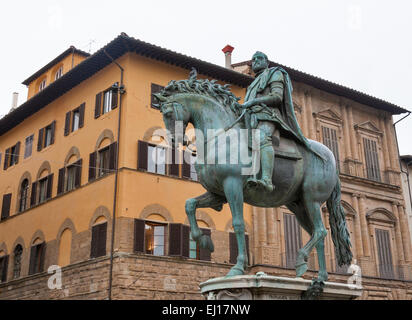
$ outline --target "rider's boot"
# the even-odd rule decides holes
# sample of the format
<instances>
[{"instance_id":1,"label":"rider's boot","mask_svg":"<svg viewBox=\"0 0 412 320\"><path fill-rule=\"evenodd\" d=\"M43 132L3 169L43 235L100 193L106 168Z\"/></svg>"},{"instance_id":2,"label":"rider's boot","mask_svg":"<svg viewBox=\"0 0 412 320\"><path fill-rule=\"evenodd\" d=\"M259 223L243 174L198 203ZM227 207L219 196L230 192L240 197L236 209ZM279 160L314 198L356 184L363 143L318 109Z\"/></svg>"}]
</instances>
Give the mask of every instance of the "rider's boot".
<instances>
[{"instance_id":1,"label":"rider's boot","mask_svg":"<svg viewBox=\"0 0 412 320\"><path fill-rule=\"evenodd\" d=\"M262 173L262 177L261 179L257 181L257 183L265 188L268 192L272 192L275 188L272 183L273 168L274 162L274 157L275 155L274 150L272 145L267 145L261 148L261 159Z\"/></svg>"}]
</instances>

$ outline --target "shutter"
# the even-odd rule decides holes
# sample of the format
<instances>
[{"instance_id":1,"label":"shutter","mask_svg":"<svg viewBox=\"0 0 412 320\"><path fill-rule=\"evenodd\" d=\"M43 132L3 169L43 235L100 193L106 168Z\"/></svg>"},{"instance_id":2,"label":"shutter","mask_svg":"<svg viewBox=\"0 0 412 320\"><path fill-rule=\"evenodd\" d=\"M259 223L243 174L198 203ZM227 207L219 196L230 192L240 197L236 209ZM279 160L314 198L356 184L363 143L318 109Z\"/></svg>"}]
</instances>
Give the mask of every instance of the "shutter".
<instances>
[{"instance_id":1,"label":"shutter","mask_svg":"<svg viewBox=\"0 0 412 320\"><path fill-rule=\"evenodd\" d=\"M62 193L64 190L65 174L66 168L62 167L64 168L59 169L58 178L58 184L57 193L58 195Z\"/></svg>"},{"instance_id":2,"label":"shutter","mask_svg":"<svg viewBox=\"0 0 412 320\"><path fill-rule=\"evenodd\" d=\"M82 128L84 125L84 119L85 107L85 103L82 103L79 108L79 128Z\"/></svg>"},{"instance_id":3,"label":"shutter","mask_svg":"<svg viewBox=\"0 0 412 320\"><path fill-rule=\"evenodd\" d=\"M92 229L91 249L91 253L90 257L92 258L96 258L98 255L98 243L99 231L98 226L93 226Z\"/></svg>"},{"instance_id":4,"label":"shutter","mask_svg":"<svg viewBox=\"0 0 412 320\"><path fill-rule=\"evenodd\" d=\"M39 130L39 135L38 140L37 151L41 151L43 147L44 132L44 128L43 128Z\"/></svg>"},{"instance_id":5,"label":"shutter","mask_svg":"<svg viewBox=\"0 0 412 320\"><path fill-rule=\"evenodd\" d=\"M97 251L98 257L107 255L106 254L106 250L107 234L107 222L103 223L98 225L98 240Z\"/></svg>"},{"instance_id":6,"label":"shutter","mask_svg":"<svg viewBox=\"0 0 412 320\"><path fill-rule=\"evenodd\" d=\"M31 246L30 253L30 258L29 271L29 275L31 275L35 273L36 267L36 260L37 246Z\"/></svg>"},{"instance_id":7,"label":"shutter","mask_svg":"<svg viewBox=\"0 0 412 320\"><path fill-rule=\"evenodd\" d=\"M53 173L49 175L47 179L47 190L46 199L50 199L52 195L53 178Z\"/></svg>"},{"instance_id":8,"label":"shutter","mask_svg":"<svg viewBox=\"0 0 412 320\"><path fill-rule=\"evenodd\" d=\"M286 261L286 266L291 268L295 266L296 261L297 253L301 246L301 234L300 229L295 216L291 214L284 213L284 231L285 235Z\"/></svg>"},{"instance_id":9,"label":"shutter","mask_svg":"<svg viewBox=\"0 0 412 320\"><path fill-rule=\"evenodd\" d=\"M116 169L117 147L117 142L113 142L115 143L110 144L109 149L109 168L110 170L114 170Z\"/></svg>"},{"instance_id":10,"label":"shutter","mask_svg":"<svg viewBox=\"0 0 412 320\"><path fill-rule=\"evenodd\" d=\"M11 198L12 194L11 193L9 194L5 194L3 197L2 207L1 216L1 220L5 219L9 217L10 211Z\"/></svg>"},{"instance_id":11,"label":"shutter","mask_svg":"<svg viewBox=\"0 0 412 320\"><path fill-rule=\"evenodd\" d=\"M51 136L50 145L54 144L55 138L55 133L56 121L53 121L51 124Z\"/></svg>"},{"instance_id":12,"label":"shutter","mask_svg":"<svg viewBox=\"0 0 412 320\"><path fill-rule=\"evenodd\" d=\"M169 175L175 176L178 177L179 175L179 167L178 160L179 162L178 156L179 158L179 152L176 158L176 149L174 148L172 148L172 162L173 163L169 164Z\"/></svg>"},{"instance_id":13,"label":"shutter","mask_svg":"<svg viewBox=\"0 0 412 320\"><path fill-rule=\"evenodd\" d=\"M44 242L38 245L38 250L37 252L39 256L39 263L38 267L37 272L43 272L44 270L45 259L46 247L46 243Z\"/></svg>"},{"instance_id":14,"label":"shutter","mask_svg":"<svg viewBox=\"0 0 412 320\"><path fill-rule=\"evenodd\" d=\"M185 157L186 159L186 157L190 159L189 152L185 151L184 150L183 157L182 173L182 177L184 178L188 178L189 179L191 175L191 168L190 163L186 163Z\"/></svg>"},{"instance_id":15,"label":"shutter","mask_svg":"<svg viewBox=\"0 0 412 320\"><path fill-rule=\"evenodd\" d=\"M182 254L182 224L172 223L170 224L169 225L169 256L181 256Z\"/></svg>"},{"instance_id":16,"label":"shutter","mask_svg":"<svg viewBox=\"0 0 412 320\"><path fill-rule=\"evenodd\" d=\"M81 183L82 164L82 159L80 159L74 164L75 166L75 186L76 188L80 187Z\"/></svg>"},{"instance_id":17,"label":"shutter","mask_svg":"<svg viewBox=\"0 0 412 320\"><path fill-rule=\"evenodd\" d=\"M20 145L21 145L20 141L18 142L17 142L15 150L15 160L14 164L17 164L19 160L20 150Z\"/></svg>"},{"instance_id":18,"label":"shutter","mask_svg":"<svg viewBox=\"0 0 412 320\"><path fill-rule=\"evenodd\" d=\"M229 235L229 245L230 255L229 262L233 264L235 264L237 260L238 253L238 249L237 244L236 235L234 232L230 232Z\"/></svg>"},{"instance_id":19,"label":"shutter","mask_svg":"<svg viewBox=\"0 0 412 320\"><path fill-rule=\"evenodd\" d=\"M202 260L207 261L211 261L211 253L209 250L202 248L200 248L199 251L199 259ZM201 228L201 230L204 235L211 236L211 231L212 230L208 229Z\"/></svg>"},{"instance_id":20,"label":"shutter","mask_svg":"<svg viewBox=\"0 0 412 320\"><path fill-rule=\"evenodd\" d=\"M11 148L7 148L9 149L6 149L5 154L4 165L4 169L5 171L8 167L9 160L10 154L10 152Z\"/></svg>"},{"instance_id":21,"label":"shutter","mask_svg":"<svg viewBox=\"0 0 412 320\"><path fill-rule=\"evenodd\" d=\"M8 265L9 257L8 255L2 257L2 265L1 269L2 271L1 278L1 282L6 282L7 280Z\"/></svg>"},{"instance_id":22,"label":"shutter","mask_svg":"<svg viewBox=\"0 0 412 320\"><path fill-rule=\"evenodd\" d=\"M114 89L113 91L112 89L112 95L111 108L112 110L116 108L117 108L118 104L118 91L119 91L118 89Z\"/></svg>"},{"instance_id":23,"label":"shutter","mask_svg":"<svg viewBox=\"0 0 412 320\"><path fill-rule=\"evenodd\" d=\"M31 201L30 202L31 206L37 205L36 204L36 196L37 186L37 182L38 181L32 183L31 197Z\"/></svg>"},{"instance_id":24,"label":"shutter","mask_svg":"<svg viewBox=\"0 0 412 320\"><path fill-rule=\"evenodd\" d=\"M94 152L90 154L89 161L89 176L88 181L91 181L95 179L96 177L96 162L97 152Z\"/></svg>"},{"instance_id":25,"label":"shutter","mask_svg":"<svg viewBox=\"0 0 412 320\"><path fill-rule=\"evenodd\" d=\"M186 225L182 225L182 256L188 258L190 249L189 247L190 243L190 227Z\"/></svg>"},{"instance_id":26,"label":"shutter","mask_svg":"<svg viewBox=\"0 0 412 320\"><path fill-rule=\"evenodd\" d=\"M99 117L101 113L102 97L102 92L100 92L96 95L95 110L95 118L97 118Z\"/></svg>"},{"instance_id":27,"label":"shutter","mask_svg":"<svg viewBox=\"0 0 412 320\"><path fill-rule=\"evenodd\" d=\"M70 132L70 125L71 111L69 112L67 112L65 118L64 137L65 136L67 136Z\"/></svg>"},{"instance_id":28,"label":"shutter","mask_svg":"<svg viewBox=\"0 0 412 320\"><path fill-rule=\"evenodd\" d=\"M389 232L385 230L376 229L376 237L378 253L379 264L380 276L384 278L393 278L394 275L393 270L392 257L390 245L390 241Z\"/></svg>"},{"instance_id":29,"label":"shutter","mask_svg":"<svg viewBox=\"0 0 412 320\"><path fill-rule=\"evenodd\" d=\"M145 221L140 219L135 219L134 222L134 252L140 252L144 253L145 252L144 248L145 230Z\"/></svg>"},{"instance_id":30,"label":"shutter","mask_svg":"<svg viewBox=\"0 0 412 320\"><path fill-rule=\"evenodd\" d=\"M138 140L138 169L147 170L148 164L148 143L143 141Z\"/></svg>"}]
</instances>

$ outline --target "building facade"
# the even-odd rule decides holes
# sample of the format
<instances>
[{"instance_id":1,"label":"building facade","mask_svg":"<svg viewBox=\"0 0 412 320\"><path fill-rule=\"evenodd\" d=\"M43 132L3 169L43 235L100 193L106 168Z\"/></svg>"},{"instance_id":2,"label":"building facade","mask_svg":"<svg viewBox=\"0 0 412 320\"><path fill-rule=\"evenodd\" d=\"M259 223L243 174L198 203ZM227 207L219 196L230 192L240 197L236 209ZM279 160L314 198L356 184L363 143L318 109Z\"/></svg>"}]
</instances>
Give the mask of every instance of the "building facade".
<instances>
[{"instance_id":1,"label":"building facade","mask_svg":"<svg viewBox=\"0 0 412 320\"><path fill-rule=\"evenodd\" d=\"M198 284L210 278L225 275L234 263L237 252L230 211L226 204L220 213L208 208L197 210L198 225L213 238L216 250L211 254L197 247L190 237L184 206L185 200L204 193L192 165L173 160L171 165L161 162L171 156L169 148L154 132L165 126L152 96L172 79L187 79L190 68L195 67L200 77L218 80L222 84L229 83L235 96L244 97L246 88L252 81L249 62L234 64L231 69L221 67L149 44L122 34L90 56L74 48L67 50L24 82L29 88L27 101L0 120L0 133L2 210L0 225L0 299L201 299ZM342 186L342 203L345 209L356 263L362 268L363 299L412 299L411 243L391 115L407 112L400 107L292 69L286 68L293 79L295 111L304 134L309 138L323 142L334 152L339 167ZM294 262L297 250L310 239L299 227L293 215L284 207L269 209L257 208L244 204L244 212L250 264L248 274L264 271L269 274L294 277ZM347 282L350 276L336 264L330 231L326 240L327 268L331 281ZM310 279L316 275L317 261L315 251L309 259L310 270L304 276ZM61 286L49 282L61 267ZM324 207L323 215L329 232L328 213ZM187 150L183 147L179 152L181 159Z\"/></svg>"}]
</instances>

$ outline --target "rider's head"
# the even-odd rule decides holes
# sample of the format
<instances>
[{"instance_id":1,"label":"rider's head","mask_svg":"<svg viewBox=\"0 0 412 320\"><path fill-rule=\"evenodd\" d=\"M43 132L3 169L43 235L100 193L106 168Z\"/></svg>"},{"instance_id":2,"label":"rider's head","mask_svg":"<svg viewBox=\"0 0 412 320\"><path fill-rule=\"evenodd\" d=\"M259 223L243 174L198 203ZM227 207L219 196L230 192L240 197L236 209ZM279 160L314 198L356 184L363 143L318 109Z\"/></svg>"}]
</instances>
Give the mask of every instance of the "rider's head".
<instances>
[{"instance_id":1,"label":"rider's head","mask_svg":"<svg viewBox=\"0 0 412 320\"><path fill-rule=\"evenodd\" d=\"M269 66L269 61L267 55L259 51L258 51L253 55L252 60L252 68L255 74L259 74L261 72Z\"/></svg>"}]
</instances>

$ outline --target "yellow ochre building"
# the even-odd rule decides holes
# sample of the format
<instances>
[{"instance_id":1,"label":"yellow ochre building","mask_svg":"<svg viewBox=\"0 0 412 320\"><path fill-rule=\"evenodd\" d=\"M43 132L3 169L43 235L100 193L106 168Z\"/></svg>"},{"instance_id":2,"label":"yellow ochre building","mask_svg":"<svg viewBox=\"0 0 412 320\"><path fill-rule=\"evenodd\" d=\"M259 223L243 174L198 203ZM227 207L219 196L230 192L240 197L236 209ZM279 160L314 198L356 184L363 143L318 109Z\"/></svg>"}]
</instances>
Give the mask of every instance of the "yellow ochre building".
<instances>
[{"instance_id":1,"label":"yellow ochre building","mask_svg":"<svg viewBox=\"0 0 412 320\"><path fill-rule=\"evenodd\" d=\"M231 215L227 204L220 213L209 209L196 210L200 228L212 236L216 250L211 254L202 250L191 240L184 206L186 199L205 193L191 164L156 164L151 156L159 160L167 156L167 147L152 135L155 130L164 127L161 114L155 107L152 95L173 79L187 79L192 66L197 69L199 76L230 84L232 93L243 98L247 87L253 79L249 61L234 64L230 62L231 47L225 47L226 68L137 40L123 33L92 55L71 47L23 82L28 88L28 100L0 119L0 193L1 209L0 232L0 299L202 299L198 285L207 279L225 275L236 260L237 249L233 237ZM338 163L342 185L342 203L345 209L355 260L362 270L363 299L412 299L412 258L411 241L400 177L399 159L392 116L408 111L391 103L284 66L293 80L295 112L305 136L323 142L333 151ZM273 209L256 208L245 204L244 212L250 261L249 274L263 271L271 275L294 277L294 261L297 251L310 237L298 227L295 217L284 207ZM324 207L323 218L329 232L326 241L327 268L331 281L346 283L349 277L345 269L337 266L327 218L328 212ZM309 269L304 278L311 279L318 267L315 251L309 259ZM49 278L61 267L61 285L50 286Z\"/></svg>"}]
</instances>

